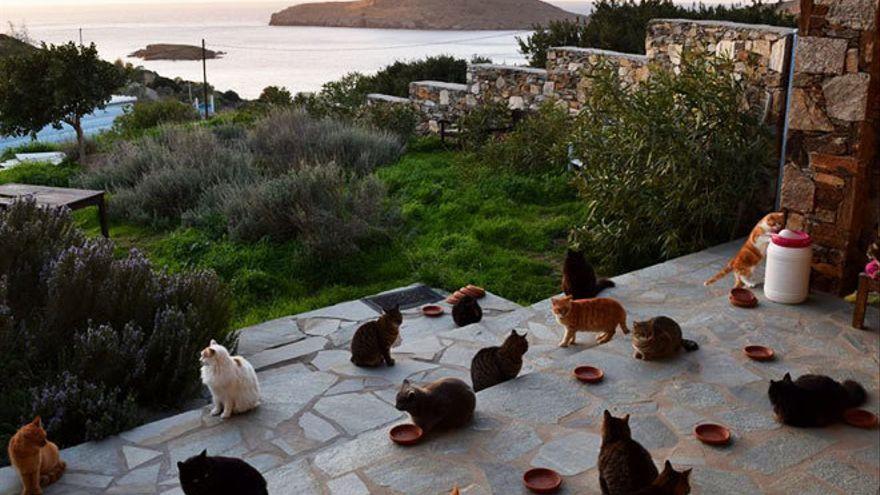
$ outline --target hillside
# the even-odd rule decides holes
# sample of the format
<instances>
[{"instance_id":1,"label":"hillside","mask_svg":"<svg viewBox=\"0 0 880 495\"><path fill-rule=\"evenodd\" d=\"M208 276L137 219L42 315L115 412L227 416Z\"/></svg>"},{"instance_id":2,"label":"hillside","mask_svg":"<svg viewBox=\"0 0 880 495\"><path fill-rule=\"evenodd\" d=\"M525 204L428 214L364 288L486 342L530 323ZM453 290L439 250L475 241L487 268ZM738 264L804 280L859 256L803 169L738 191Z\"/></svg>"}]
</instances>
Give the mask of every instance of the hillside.
<instances>
[{"instance_id":1,"label":"hillside","mask_svg":"<svg viewBox=\"0 0 880 495\"><path fill-rule=\"evenodd\" d=\"M0 34L0 58L16 55L20 55L28 53L36 49L35 47L4 34Z\"/></svg>"},{"instance_id":2,"label":"hillside","mask_svg":"<svg viewBox=\"0 0 880 495\"><path fill-rule=\"evenodd\" d=\"M410 29L462 30L489 30L528 29L537 24L546 24L551 20L574 19L578 16L539 0L360 0L348 2L327 2L302 4L291 7L272 15L270 25L279 26L311 26Z\"/></svg>"},{"instance_id":3,"label":"hillside","mask_svg":"<svg viewBox=\"0 0 880 495\"><path fill-rule=\"evenodd\" d=\"M129 55L131 57L140 58L144 60L201 60L202 56L202 47L179 44L149 44L146 48L135 51ZM206 59L213 59L218 58L224 53L219 51L205 50Z\"/></svg>"}]
</instances>

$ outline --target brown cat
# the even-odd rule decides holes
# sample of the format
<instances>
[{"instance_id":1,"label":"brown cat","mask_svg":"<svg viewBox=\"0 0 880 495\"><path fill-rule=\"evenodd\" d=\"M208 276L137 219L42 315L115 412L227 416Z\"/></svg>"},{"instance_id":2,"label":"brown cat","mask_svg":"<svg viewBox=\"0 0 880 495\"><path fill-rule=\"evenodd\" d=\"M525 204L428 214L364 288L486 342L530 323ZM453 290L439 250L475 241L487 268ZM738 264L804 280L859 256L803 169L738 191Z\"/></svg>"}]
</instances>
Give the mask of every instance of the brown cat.
<instances>
[{"instance_id":1,"label":"brown cat","mask_svg":"<svg viewBox=\"0 0 880 495\"><path fill-rule=\"evenodd\" d=\"M404 380L396 398L396 408L409 413L414 423L426 433L434 429L443 429L458 428L469 424L472 420L476 404L476 397L474 391L464 381L454 378L444 378L431 383L424 387L419 387L411 384L408 380Z\"/></svg>"},{"instance_id":2,"label":"brown cat","mask_svg":"<svg viewBox=\"0 0 880 495\"><path fill-rule=\"evenodd\" d=\"M390 351L391 347L398 343L400 337L399 328L402 323L403 318L398 305L393 308L385 311L383 315L377 320L365 323L356 330L351 343L351 362L357 366L366 367L376 367L381 365L383 361L389 366L393 366L396 362L391 358Z\"/></svg>"},{"instance_id":3,"label":"brown cat","mask_svg":"<svg viewBox=\"0 0 880 495\"><path fill-rule=\"evenodd\" d=\"M675 471L668 459L664 464L664 469L650 486L641 490L635 492L631 495L688 495L691 490L689 479L692 469L687 469L681 472Z\"/></svg>"},{"instance_id":4,"label":"brown cat","mask_svg":"<svg viewBox=\"0 0 880 495\"><path fill-rule=\"evenodd\" d=\"M477 392L514 378L519 374L523 363L523 355L528 351L528 342L525 334L519 335L516 330L512 330L502 345L484 348L477 352L471 363L471 374L474 391Z\"/></svg>"},{"instance_id":5,"label":"brown cat","mask_svg":"<svg viewBox=\"0 0 880 495\"><path fill-rule=\"evenodd\" d=\"M629 425L629 415L619 418L614 417L605 409L601 432L603 436L598 461L600 487L603 495L630 495L635 492L649 487L658 477L658 472L650 454L641 444L631 438L631 431Z\"/></svg>"},{"instance_id":6,"label":"brown cat","mask_svg":"<svg viewBox=\"0 0 880 495\"><path fill-rule=\"evenodd\" d=\"M754 227L745 243L734 257L723 269L703 283L707 286L719 280L733 270L735 278L735 287L739 288L743 286L754 287L756 283L751 280L752 272L760 263L766 254L771 234L777 233L783 229L786 223L785 212L775 212L767 215Z\"/></svg>"},{"instance_id":7,"label":"brown cat","mask_svg":"<svg viewBox=\"0 0 880 495\"><path fill-rule=\"evenodd\" d=\"M575 344L576 332L583 331L600 332L596 339L599 344L606 343L613 338L616 328L620 326L624 334L628 334L629 330L626 325L626 312L620 303L610 298L599 298L579 300L573 300L571 296L564 296L551 299L552 310L557 320L566 330L565 335L559 344L560 348Z\"/></svg>"},{"instance_id":8,"label":"brown cat","mask_svg":"<svg viewBox=\"0 0 880 495\"><path fill-rule=\"evenodd\" d=\"M42 426L41 419L38 415L32 422L22 427L18 431L10 440L8 447L8 453L11 463L19 473L23 487L21 495L42 495L42 488L51 484L58 480L66 468L66 463L60 460L59 449L53 442L47 440L47 435Z\"/></svg>"},{"instance_id":9,"label":"brown cat","mask_svg":"<svg viewBox=\"0 0 880 495\"><path fill-rule=\"evenodd\" d=\"M665 316L659 316L647 321L633 323L632 346L634 350L633 356L637 359L652 360L675 356L682 348L689 352L697 350L699 347L697 343L691 340L683 339L680 327L674 320Z\"/></svg>"}]
</instances>

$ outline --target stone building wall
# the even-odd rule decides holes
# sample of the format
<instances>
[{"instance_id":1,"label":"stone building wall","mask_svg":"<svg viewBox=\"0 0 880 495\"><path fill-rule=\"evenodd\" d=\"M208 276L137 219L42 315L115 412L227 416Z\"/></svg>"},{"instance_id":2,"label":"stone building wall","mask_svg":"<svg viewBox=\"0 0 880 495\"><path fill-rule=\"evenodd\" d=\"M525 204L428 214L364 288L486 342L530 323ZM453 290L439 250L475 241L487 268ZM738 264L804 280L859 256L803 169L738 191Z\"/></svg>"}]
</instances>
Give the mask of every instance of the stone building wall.
<instances>
[{"instance_id":1,"label":"stone building wall","mask_svg":"<svg viewBox=\"0 0 880 495\"><path fill-rule=\"evenodd\" d=\"M473 106L491 102L502 102L507 104L509 108L516 110L536 109L553 94L553 84L548 79L548 73L546 69L488 64L472 64L468 66L467 79L471 96L468 103Z\"/></svg>"},{"instance_id":2,"label":"stone building wall","mask_svg":"<svg viewBox=\"0 0 880 495\"><path fill-rule=\"evenodd\" d=\"M776 125L781 136L782 120L786 97L788 65L793 29L763 25L755 25L718 21L706 21L671 19L654 19L648 23L646 39L646 54L649 62L677 70L681 63L682 52L689 51L714 53L734 60L735 71L755 81L749 92L749 104L760 108L768 124Z\"/></svg>"},{"instance_id":3,"label":"stone building wall","mask_svg":"<svg viewBox=\"0 0 880 495\"><path fill-rule=\"evenodd\" d=\"M877 230L880 177L880 158L877 153L878 121L880 117L880 43L878 39L880 8L878 0L802 0L798 42L796 52L781 205L790 211L792 225L810 232L814 239L813 286L819 289L839 293L849 292L865 262L864 251Z\"/></svg>"},{"instance_id":4,"label":"stone building wall","mask_svg":"<svg viewBox=\"0 0 880 495\"><path fill-rule=\"evenodd\" d=\"M624 83L633 87L648 78L648 60L646 56L598 49L571 47L553 47L548 50L547 59L547 68L549 80L553 83L553 91L552 96L567 103L569 109L575 112L582 108L589 90L589 79L583 77L584 71L601 63L607 63L617 68L618 74Z\"/></svg>"},{"instance_id":5,"label":"stone building wall","mask_svg":"<svg viewBox=\"0 0 880 495\"><path fill-rule=\"evenodd\" d=\"M423 118L418 130L422 132L438 132L440 127L439 120L445 120L454 121L465 114L467 110L469 94L467 85L435 81L418 81L410 83L409 94L415 109Z\"/></svg>"}]
</instances>

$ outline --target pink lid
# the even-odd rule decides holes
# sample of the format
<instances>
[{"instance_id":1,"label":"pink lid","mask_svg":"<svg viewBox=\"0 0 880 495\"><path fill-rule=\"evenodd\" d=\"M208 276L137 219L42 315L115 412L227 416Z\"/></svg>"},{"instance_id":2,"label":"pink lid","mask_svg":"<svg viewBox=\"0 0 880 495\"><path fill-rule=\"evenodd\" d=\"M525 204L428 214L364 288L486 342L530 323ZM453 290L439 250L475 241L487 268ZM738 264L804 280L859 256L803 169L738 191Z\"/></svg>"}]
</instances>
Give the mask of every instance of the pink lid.
<instances>
[{"instance_id":1,"label":"pink lid","mask_svg":"<svg viewBox=\"0 0 880 495\"><path fill-rule=\"evenodd\" d=\"M785 229L777 234L772 234L771 239L774 244L779 246L791 248L801 248L808 247L812 244L812 240L809 234L801 231L796 231Z\"/></svg>"}]
</instances>

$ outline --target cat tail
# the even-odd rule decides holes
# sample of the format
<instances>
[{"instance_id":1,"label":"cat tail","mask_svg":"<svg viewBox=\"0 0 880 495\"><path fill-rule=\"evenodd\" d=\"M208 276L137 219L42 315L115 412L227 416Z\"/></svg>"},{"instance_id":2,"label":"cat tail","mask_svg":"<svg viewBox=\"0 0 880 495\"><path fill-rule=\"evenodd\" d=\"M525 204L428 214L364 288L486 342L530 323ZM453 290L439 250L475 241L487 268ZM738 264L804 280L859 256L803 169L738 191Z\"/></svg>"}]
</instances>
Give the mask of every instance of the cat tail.
<instances>
[{"instance_id":1,"label":"cat tail","mask_svg":"<svg viewBox=\"0 0 880 495\"><path fill-rule=\"evenodd\" d=\"M615 283L611 280L607 278L600 278L596 283L595 287L597 296L599 292L607 288L611 288L615 287Z\"/></svg>"},{"instance_id":2,"label":"cat tail","mask_svg":"<svg viewBox=\"0 0 880 495\"><path fill-rule=\"evenodd\" d=\"M47 473L46 478L46 484L52 484L61 478L66 469L66 462L59 460L58 464L55 467L51 472Z\"/></svg>"},{"instance_id":3,"label":"cat tail","mask_svg":"<svg viewBox=\"0 0 880 495\"><path fill-rule=\"evenodd\" d=\"M705 281L703 285L708 286L714 283L724 277L728 274L734 270L733 263L729 262L725 267L712 277Z\"/></svg>"},{"instance_id":4,"label":"cat tail","mask_svg":"<svg viewBox=\"0 0 880 495\"><path fill-rule=\"evenodd\" d=\"M626 324L626 317L624 316L620 322L619 325L625 335L631 333Z\"/></svg>"},{"instance_id":5,"label":"cat tail","mask_svg":"<svg viewBox=\"0 0 880 495\"><path fill-rule=\"evenodd\" d=\"M690 352L691 352L695 351L699 349L699 344L696 342L692 340L686 339L682 339L682 347L685 351Z\"/></svg>"},{"instance_id":6,"label":"cat tail","mask_svg":"<svg viewBox=\"0 0 880 495\"><path fill-rule=\"evenodd\" d=\"M867 395L865 390L862 385L852 380L847 380L842 383L848 394L850 402L849 407L856 407L861 405L865 402Z\"/></svg>"}]
</instances>

